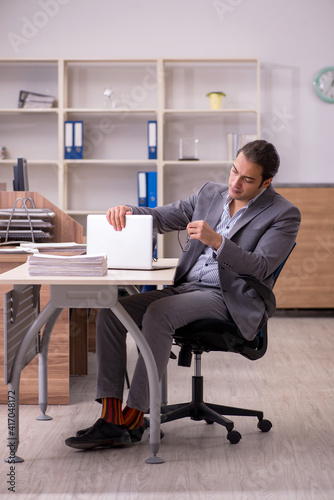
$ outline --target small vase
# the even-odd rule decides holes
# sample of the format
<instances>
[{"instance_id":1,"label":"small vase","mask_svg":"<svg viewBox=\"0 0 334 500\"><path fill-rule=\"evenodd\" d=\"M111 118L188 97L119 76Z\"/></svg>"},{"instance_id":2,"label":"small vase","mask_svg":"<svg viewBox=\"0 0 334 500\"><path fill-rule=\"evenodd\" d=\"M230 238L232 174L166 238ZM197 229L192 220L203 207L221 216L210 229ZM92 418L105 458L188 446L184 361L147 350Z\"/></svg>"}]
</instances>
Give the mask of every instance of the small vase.
<instances>
[{"instance_id":1,"label":"small vase","mask_svg":"<svg viewBox=\"0 0 334 500\"><path fill-rule=\"evenodd\" d=\"M221 92L211 92L206 95L209 97L210 101L210 108L213 110L221 109L222 101L222 97L226 95L225 94Z\"/></svg>"}]
</instances>

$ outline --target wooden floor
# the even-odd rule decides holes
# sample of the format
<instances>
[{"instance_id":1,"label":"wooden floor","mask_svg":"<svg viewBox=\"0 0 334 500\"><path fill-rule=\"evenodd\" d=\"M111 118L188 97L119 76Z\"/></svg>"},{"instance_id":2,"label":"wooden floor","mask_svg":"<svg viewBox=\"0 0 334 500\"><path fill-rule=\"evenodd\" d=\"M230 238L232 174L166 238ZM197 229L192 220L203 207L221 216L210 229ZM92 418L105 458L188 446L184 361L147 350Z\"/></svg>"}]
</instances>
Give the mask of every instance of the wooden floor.
<instances>
[{"instance_id":1,"label":"wooden floor","mask_svg":"<svg viewBox=\"0 0 334 500\"><path fill-rule=\"evenodd\" d=\"M93 402L95 385L95 354L90 357L90 375L71 379L71 406L49 406L48 413L53 416L53 421L39 422L34 419L40 413L37 406L21 406L19 455L26 459L23 463L15 465L15 495L8 493L8 498L33 499L68 499L93 500L97 499L138 500L176 499L183 500L250 500L254 499L281 500L334 499L334 317L277 317L270 319L270 343L268 352L264 358L254 363L233 354L211 353L203 356L203 373L205 377L205 396L208 401L261 409L274 425L270 433L261 433L256 426L257 420L252 418L235 418L235 428L243 435L240 443L234 446L227 441L225 428L189 420L168 423L163 426L165 433L159 452L166 462L160 465L148 465L143 461L151 455L146 434L142 442L131 447L89 452L76 451L65 446L64 440L78 429L91 424L99 417L100 406ZM176 361L171 361L169 371L169 403L189 400L192 369L177 367ZM6 444L7 407L0 406L1 457L9 456ZM7 493L9 464L1 463L0 494ZM129 370L131 375L136 352L131 340L129 347Z\"/></svg>"}]
</instances>

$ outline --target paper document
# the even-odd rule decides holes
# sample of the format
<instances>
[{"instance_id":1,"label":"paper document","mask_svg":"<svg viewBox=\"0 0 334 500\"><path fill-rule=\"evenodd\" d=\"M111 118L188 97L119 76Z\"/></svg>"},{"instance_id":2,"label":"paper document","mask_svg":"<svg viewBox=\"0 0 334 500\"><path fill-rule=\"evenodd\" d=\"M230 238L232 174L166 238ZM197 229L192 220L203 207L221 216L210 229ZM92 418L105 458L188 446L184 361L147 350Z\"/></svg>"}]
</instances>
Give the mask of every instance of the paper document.
<instances>
[{"instance_id":1,"label":"paper document","mask_svg":"<svg viewBox=\"0 0 334 500\"><path fill-rule=\"evenodd\" d=\"M102 276L106 275L108 271L106 255L85 255L63 256L44 254L33 254L28 257L28 272L30 276Z\"/></svg>"}]
</instances>

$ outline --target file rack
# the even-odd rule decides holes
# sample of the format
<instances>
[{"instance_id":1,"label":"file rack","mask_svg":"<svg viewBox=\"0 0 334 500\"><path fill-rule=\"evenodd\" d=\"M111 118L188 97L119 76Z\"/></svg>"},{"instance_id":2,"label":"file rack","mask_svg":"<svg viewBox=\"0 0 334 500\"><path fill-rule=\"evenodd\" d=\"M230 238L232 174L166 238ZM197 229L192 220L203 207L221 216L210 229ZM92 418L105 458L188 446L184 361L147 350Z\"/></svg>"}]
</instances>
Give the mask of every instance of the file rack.
<instances>
[{"instance_id":1,"label":"file rack","mask_svg":"<svg viewBox=\"0 0 334 500\"><path fill-rule=\"evenodd\" d=\"M0 238L5 243L9 243L15 241L30 241L35 242L53 238L53 234L50 231L54 226L50 220L56 215L51 209L43 208L36 208L34 203L31 197L25 198L20 197L15 200L13 208L4 209L0 209ZM23 202L21 209L17 206L19 202ZM31 209L26 205L31 204Z\"/></svg>"}]
</instances>

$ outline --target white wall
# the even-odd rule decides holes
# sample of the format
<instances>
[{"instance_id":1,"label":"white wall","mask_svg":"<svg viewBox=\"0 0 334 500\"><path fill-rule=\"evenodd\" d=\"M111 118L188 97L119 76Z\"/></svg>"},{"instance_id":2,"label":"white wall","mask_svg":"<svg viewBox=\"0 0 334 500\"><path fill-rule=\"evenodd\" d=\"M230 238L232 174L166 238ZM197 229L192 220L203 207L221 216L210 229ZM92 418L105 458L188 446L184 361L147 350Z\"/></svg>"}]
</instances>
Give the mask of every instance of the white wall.
<instances>
[{"instance_id":1,"label":"white wall","mask_svg":"<svg viewBox=\"0 0 334 500\"><path fill-rule=\"evenodd\" d=\"M262 64L262 137L275 143L281 155L282 165L277 181L281 183L334 183L334 168L332 156L334 105L324 103L315 95L312 82L319 68L334 64L334 32L333 28L334 0L141 0L0 0L0 57L16 58L35 57L65 58L204 57L258 57Z\"/></svg>"}]
</instances>

